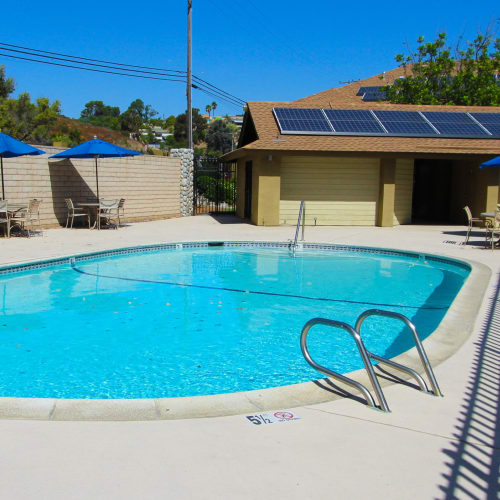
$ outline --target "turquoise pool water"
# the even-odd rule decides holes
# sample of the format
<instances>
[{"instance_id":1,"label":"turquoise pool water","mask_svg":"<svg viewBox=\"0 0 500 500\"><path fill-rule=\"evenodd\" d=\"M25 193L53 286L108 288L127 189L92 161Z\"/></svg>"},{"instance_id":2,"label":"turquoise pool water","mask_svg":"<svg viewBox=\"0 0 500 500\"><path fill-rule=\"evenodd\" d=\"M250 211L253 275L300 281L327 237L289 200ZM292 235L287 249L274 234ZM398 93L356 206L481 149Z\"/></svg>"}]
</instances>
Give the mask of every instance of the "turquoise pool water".
<instances>
[{"instance_id":1,"label":"turquoise pool water","mask_svg":"<svg viewBox=\"0 0 500 500\"><path fill-rule=\"evenodd\" d=\"M0 396L74 398L151 398L201 395L243 391L297 383L322 378L303 360L299 344L301 328L307 320L317 316L344 321L353 325L360 312L373 307L401 312L415 322L422 339L434 331L469 273L467 266L410 255L385 255L348 250L304 249L293 258L286 248L220 247L153 249L127 254L79 259L0 276ZM315 327L309 335L310 352L318 362L342 373L362 367L354 342L342 331ZM410 337L399 322L382 318L373 318L365 322L362 333L369 350L391 358L411 347Z\"/></svg>"}]
</instances>

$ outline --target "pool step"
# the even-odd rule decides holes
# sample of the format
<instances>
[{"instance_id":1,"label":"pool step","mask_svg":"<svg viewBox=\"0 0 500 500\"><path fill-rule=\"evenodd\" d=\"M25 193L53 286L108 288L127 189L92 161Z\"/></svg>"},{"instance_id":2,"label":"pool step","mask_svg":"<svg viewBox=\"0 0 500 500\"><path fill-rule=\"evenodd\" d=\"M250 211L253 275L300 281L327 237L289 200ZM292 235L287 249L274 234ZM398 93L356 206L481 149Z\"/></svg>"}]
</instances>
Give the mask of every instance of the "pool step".
<instances>
[{"instance_id":1,"label":"pool step","mask_svg":"<svg viewBox=\"0 0 500 500\"><path fill-rule=\"evenodd\" d=\"M394 312L376 309L369 309L362 313L357 320L354 328L344 322L321 318L314 318L308 321L302 329L300 343L302 352L307 362L318 371L343 382L359 390L363 395L371 408L389 412L389 408L370 359L374 360L406 373L415 379L423 392L437 396L442 395L425 351L415 326L405 315ZM344 330L352 336L356 343L365 368L378 401L377 405L370 392L363 384L320 365L312 359L307 347L307 336L311 328L318 324ZM431 387L430 391L423 379L416 371L408 367L372 353L367 350L361 337L361 327L364 321L371 316L382 316L400 320L408 327L412 334L418 353Z\"/></svg>"}]
</instances>

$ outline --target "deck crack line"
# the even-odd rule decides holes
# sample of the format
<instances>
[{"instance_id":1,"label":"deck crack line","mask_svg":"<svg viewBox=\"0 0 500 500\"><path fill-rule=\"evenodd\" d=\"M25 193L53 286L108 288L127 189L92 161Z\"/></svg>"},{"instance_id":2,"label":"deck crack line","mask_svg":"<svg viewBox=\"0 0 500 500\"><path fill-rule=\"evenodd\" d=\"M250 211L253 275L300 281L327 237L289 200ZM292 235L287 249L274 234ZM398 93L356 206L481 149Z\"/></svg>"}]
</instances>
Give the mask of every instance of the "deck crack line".
<instances>
[{"instance_id":1,"label":"deck crack line","mask_svg":"<svg viewBox=\"0 0 500 500\"><path fill-rule=\"evenodd\" d=\"M373 424L386 426L417 433L444 439L449 441L460 442L467 444L471 446L475 446L489 448L496 450L500 450L500 447L488 445L488 444L477 442L472 442L467 440L459 439L453 437L419 430L407 427L381 422L371 420L344 414L320 409L307 406L303 406L305 409L347 418L361 421Z\"/></svg>"}]
</instances>

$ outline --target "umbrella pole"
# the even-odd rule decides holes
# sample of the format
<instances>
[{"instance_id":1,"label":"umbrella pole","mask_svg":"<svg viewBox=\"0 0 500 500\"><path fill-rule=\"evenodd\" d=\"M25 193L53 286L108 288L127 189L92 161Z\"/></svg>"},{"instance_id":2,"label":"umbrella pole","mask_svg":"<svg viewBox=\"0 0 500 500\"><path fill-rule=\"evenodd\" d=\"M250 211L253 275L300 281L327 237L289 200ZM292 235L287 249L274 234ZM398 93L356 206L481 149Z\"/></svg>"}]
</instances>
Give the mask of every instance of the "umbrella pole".
<instances>
[{"instance_id":1,"label":"umbrella pole","mask_svg":"<svg viewBox=\"0 0 500 500\"><path fill-rule=\"evenodd\" d=\"M96 182L97 200L99 200L99 193L98 176L98 157L96 154L95 160L95 164L96 178Z\"/></svg>"},{"instance_id":2,"label":"umbrella pole","mask_svg":"<svg viewBox=\"0 0 500 500\"><path fill-rule=\"evenodd\" d=\"M2 199L5 200L4 180L3 163L3 155L0 155L1 172L2 188Z\"/></svg>"}]
</instances>

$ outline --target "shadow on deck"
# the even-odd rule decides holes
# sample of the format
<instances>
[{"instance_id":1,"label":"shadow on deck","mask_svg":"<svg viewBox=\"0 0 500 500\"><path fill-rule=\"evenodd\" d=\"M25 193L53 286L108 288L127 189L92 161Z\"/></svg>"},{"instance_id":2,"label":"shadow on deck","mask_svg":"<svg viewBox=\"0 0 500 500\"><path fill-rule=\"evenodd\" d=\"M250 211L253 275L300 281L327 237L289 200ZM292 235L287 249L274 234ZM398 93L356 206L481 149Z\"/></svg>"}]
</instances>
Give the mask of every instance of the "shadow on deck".
<instances>
[{"instance_id":1,"label":"shadow on deck","mask_svg":"<svg viewBox=\"0 0 500 500\"><path fill-rule=\"evenodd\" d=\"M500 416L499 412L500 398L500 274L494 286L487 314L478 340L475 345L475 351L469 381L466 387L460 414L455 425L454 440L449 442L447 447L442 450L446 457L446 465L449 469L443 476L447 483L438 486L442 493L441 498L447 500L459 498L477 498L496 499L500 498L499 479L500 457Z\"/></svg>"}]
</instances>

